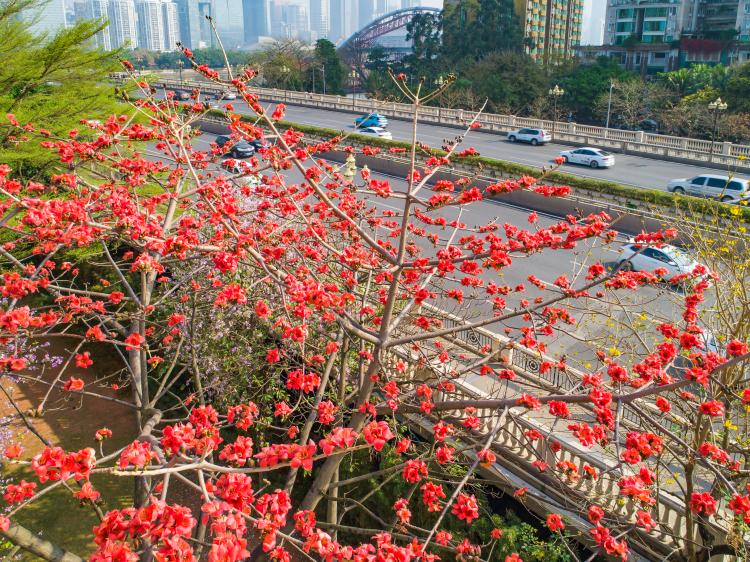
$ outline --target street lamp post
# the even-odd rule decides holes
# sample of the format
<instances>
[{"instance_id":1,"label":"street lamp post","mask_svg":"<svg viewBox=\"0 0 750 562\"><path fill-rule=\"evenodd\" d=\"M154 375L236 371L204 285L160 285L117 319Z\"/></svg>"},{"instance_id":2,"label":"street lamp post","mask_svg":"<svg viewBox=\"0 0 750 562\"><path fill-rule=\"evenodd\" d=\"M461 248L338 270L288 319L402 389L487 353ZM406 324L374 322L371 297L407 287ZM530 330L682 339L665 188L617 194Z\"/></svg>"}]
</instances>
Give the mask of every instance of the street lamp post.
<instances>
[{"instance_id":1,"label":"street lamp post","mask_svg":"<svg viewBox=\"0 0 750 562\"><path fill-rule=\"evenodd\" d=\"M284 94L284 98L285 102L287 101L288 91L288 85L287 80L288 74L291 70L285 65L284 64L280 70L282 72L283 78Z\"/></svg>"},{"instance_id":2,"label":"street lamp post","mask_svg":"<svg viewBox=\"0 0 750 562\"><path fill-rule=\"evenodd\" d=\"M321 65L321 69L323 81L323 92L324 96L327 92L326 89L326 83L325 64Z\"/></svg>"},{"instance_id":3,"label":"street lamp post","mask_svg":"<svg viewBox=\"0 0 750 562\"><path fill-rule=\"evenodd\" d=\"M607 115L605 127L605 139L608 135L608 131L610 124L611 109L612 99L612 93L615 86L614 80L610 82L608 104Z\"/></svg>"},{"instance_id":4,"label":"street lamp post","mask_svg":"<svg viewBox=\"0 0 750 562\"><path fill-rule=\"evenodd\" d=\"M352 89L352 108L354 109L356 106L356 99L355 95L356 91L356 80L358 76L356 70L353 68L349 74L349 77L351 81Z\"/></svg>"},{"instance_id":5,"label":"street lamp post","mask_svg":"<svg viewBox=\"0 0 750 562\"><path fill-rule=\"evenodd\" d=\"M441 113L442 105L442 95L438 96L438 121L440 122L442 119ZM442 88L445 82L445 81L442 75L439 75L436 81L438 88Z\"/></svg>"},{"instance_id":6,"label":"street lamp post","mask_svg":"<svg viewBox=\"0 0 750 562\"><path fill-rule=\"evenodd\" d=\"M182 60L178 60L178 66L179 80L181 84L183 80L182 70L183 72L184 63Z\"/></svg>"},{"instance_id":7,"label":"street lamp post","mask_svg":"<svg viewBox=\"0 0 750 562\"><path fill-rule=\"evenodd\" d=\"M564 94L564 90L559 87L559 85L554 85L556 86L548 91L549 95L553 97L554 101L553 114L552 140L555 141L556 124L557 118L557 107L558 99Z\"/></svg>"},{"instance_id":8,"label":"street lamp post","mask_svg":"<svg viewBox=\"0 0 750 562\"><path fill-rule=\"evenodd\" d=\"M721 100L720 96L714 101L709 103L708 106L709 110L713 113L713 123L711 141L709 156L709 162L713 161L714 148L715 144L715 139L717 130L718 118L719 112L723 111L727 109L727 104Z\"/></svg>"}]
</instances>

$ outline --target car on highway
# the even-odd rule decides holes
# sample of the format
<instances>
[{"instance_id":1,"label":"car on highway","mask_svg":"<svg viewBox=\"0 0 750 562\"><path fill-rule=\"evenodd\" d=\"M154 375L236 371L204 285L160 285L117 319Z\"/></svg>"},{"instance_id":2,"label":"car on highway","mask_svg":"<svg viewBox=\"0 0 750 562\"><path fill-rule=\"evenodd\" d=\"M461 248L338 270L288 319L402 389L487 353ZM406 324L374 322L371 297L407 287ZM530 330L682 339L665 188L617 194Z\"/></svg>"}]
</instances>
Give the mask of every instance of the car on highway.
<instances>
[{"instance_id":1,"label":"car on highway","mask_svg":"<svg viewBox=\"0 0 750 562\"><path fill-rule=\"evenodd\" d=\"M224 155L234 158L248 158L252 156L256 153L256 147L252 144L244 140L234 141L229 135L220 135L216 137L215 143L221 148L224 148L231 143L231 145Z\"/></svg>"},{"instance_id":2,"label":"car on highway","mask_svg":"<svg viewBox=\"0 0 750 562\"><path fill-rule=\"evenodd\" d=\"M181 101L186 101L190 99L190 93L183 91L178 90L174 90L170 92L173 94L173 99Z\"/></svg>"},{"instance_id":3,"label":"car on highway","mask_svg":"<svg viewBox=\"0 0 750 562\"><path fill-rule=\"evenodd\" d=\"M380 127L366 127L357 131L357 133L362 135L371 136L383 139L392 140L392 133Z\"/></svg>"},{"instance_id":4,"label":"car on highway","mask_svg":"<svg viewBox=\"0 0 750 562\"><path fill-rule=\"evenodd\" d=\"M615 158L613 154L597 148L585 147L561 152L560 156L565 163L585 165L594 168L608 168L614 166L615 162Z\"/></svg>"},{"instance_id":5,"label":"car on highway","mask_svg":"<svg viewBox=\"0 0 750 562\"><path fill-rule=\"evenodd\" d=\"M622 245L619 251L623 257L617 263L621 270L628 271L653 271L660 268L667 269L667 274L663 276L665 280L670 280L676 276L693 272L694 268L700 264L679 248L668 244L664 244L657 247L640 244L631 241Z\"/></svg>"},{"instance_id":6,"label":"car on highway","mask_svg":"<svg viewBox=\"0 0 750 562\"><path fill-rule=\"evenodd\" d=\"M514 131L510 131L507 135L507 140L510 142L523 142L528 143L534 146L545 144L552 141L552 135L547 131L543 129L531 128L522 128Z\"/></svg>"},{"instance_id":7,"label":"car on highway","mask_svg":"<svg viewBox=\"0 0 750 562\"><path fill-rule=\"evenodd\" d=\"M684 194L700 197L717 199L723 202L736 203L750 196L750 180L731 177L725 175L703 174L689 178L683 178L670 181L667 186L668 191L678 194Z\"/></svg>"},{"instance_id":8,"label":"car on highway","mask_svg":"<svg viewBox=\"0 0 750 562\"><path fill-rule=\"evenodd\" d=\"M238 98L237 97L236 93L232 92L219 92L215 94L215 99L218 100L235 100Z\"/></svg>"},{"instance_id":9,"label":"car on highway","mask_svg":"<svg viewBox=\"0 0 750 562\"><path fill-rule=\"evenodd\" d=\"M376 113L366 115L359 117L355 119L355 127L359 128L370 127L377 127L384 128L388 126L388 119L383 115Z\"/></svg>"}]
</instances>

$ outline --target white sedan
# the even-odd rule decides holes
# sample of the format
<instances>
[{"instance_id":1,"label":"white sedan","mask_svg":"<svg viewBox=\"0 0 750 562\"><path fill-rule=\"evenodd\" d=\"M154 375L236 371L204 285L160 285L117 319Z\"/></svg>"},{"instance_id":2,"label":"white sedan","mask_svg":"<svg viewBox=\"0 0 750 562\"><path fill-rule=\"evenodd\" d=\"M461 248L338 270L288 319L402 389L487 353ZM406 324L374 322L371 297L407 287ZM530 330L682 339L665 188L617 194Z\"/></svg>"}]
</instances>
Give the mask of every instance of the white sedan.
<instances>
[{"instance_id":1,"label":"white sedan","mask_svg":"<svg viewBox=\"0 0 750 562\"><path fill-rule=\"evenodd\" d=\"M614 155L606 151L596 148L584 147L580 148L561 152L560 155L563 159L565 163L586 165L592 168L607 168L612 167L615 163Z\"/></svg>"},{"instance_id":2,"label":"white sedan","mask_svg":"<svg viewBox=\"0 0 750 562\"><path fill-rule=\"evenodd\" d=\"M392 140L392 133L380 127L365 127L357 131L357 134L372 136L383 139Z\"/></svg>"},{"instance_id":3,"label":"white sedan","mask_svg":"<svg viewBox=\"0 0 750 562\"><path fill-rule=\"evenodd\" d=\"M679 249L671 245L663 244L659 248L630 242L621 246L620 251L622 257L618 263L621 269L627 271L646 271L651 272L660 268L666 269L668 273L662 277L668 281L676 276L692 272L699 263Z\"/></svg>"}]
</instances>

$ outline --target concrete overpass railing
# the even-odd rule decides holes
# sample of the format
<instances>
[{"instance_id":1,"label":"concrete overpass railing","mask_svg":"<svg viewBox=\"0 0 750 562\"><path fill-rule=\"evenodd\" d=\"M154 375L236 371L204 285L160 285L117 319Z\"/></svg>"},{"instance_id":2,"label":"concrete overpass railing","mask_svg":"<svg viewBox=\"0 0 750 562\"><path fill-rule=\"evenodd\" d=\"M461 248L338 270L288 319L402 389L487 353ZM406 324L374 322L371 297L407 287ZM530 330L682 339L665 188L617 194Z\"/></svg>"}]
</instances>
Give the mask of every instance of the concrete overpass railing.
<instances>
[{"instance_id":1,"label":"concrete overpass railing","mask_svg":"<svg viewBox=\"0 0 750 562\"><path fill-rule=\"evenodd\" d=\"M591 504L598 505L623 525L632 524L629 543L647 560L655 560L685 547L686 525L686 507L683 501L661 486L656 493L658 519L662 526L648 533L635 526L637 507L633 502L623 502L617 483L621 477L628 474L628 466L619 464L611 454L597 446L591 449L585 448L567 432L549 425L522 408L512 409L505 416L497 409L481 408L475 414L483 423L461 448L471 449L477 443L484 443L492 431L495 423L503 423L491 446L497 457L496 466L484 467L496 482L505 482L508 493L514 493L518 481L529 487L540 511L569 511L568 521L580 531L587 533L591 526L586 520L573 516L576 512L581 513ZM583 373L569 367L562 368L555 366L547 370L540 369L541 362L558 363L553 358L529 350L505 337L483 328L470 328L455 334L451 340L474 353L501 352L501 361L528 382L530 388L545 387L551 391L563 392L579 390ZM480 378L477 374L452 379L456 390L436 392L432 400L480 400L493 398L471 381ZM457 327L468 323L464 320L436 307L423 303L421 310L442 319L444 327ZM429 438L437 416L422 414L407 414L411 425L420 428L420 433ZM622 410L620 424L627 429L643 429L642 419L638 413L626 406ZM670 419L661 417L666 430L679 433L685 431L686 421L674 416ZM726 536L727 529L713 522L709 530L716 540ZM554 467L560 463L570 463L577 468L563 477ZM463 419L464 411L441 411L441 419ZM527 437L528 430L535 430L543 435L543 439L533 442ZM657 417L655 406L643 401L637 405ZM541 459L551 466L549 470L541 471L531 463ZM586 477L586 465L594 468L600 475L596 478ZM560 443L560 450L554 453L549 445L552 440ZM696 524L693 536L700 537ZM437 369L446 369L446 365L438 365ZM637 536L637 545L631 540Z\"/></svg>"},{"instance_id":2,"label":"concrete overpass railing","mask_svg":"<svg viewBox=\"0 0 750 562\"><path fill-rule=\"evenodd\" d=\"M483 130L500 134L525 127L543 128L552 131L557 142L600 147L619 152L666 160L737 170L750 170L750 146L725 142L713 142L707 140L663 135L641 131L629 131L563 122L498 114L484 113L481 117ZM412 105L368 99L264 88L255 88L252 90L265 100L318 108L356 113L384 113L388 118L412 119ZM422 122L451 126L466 126L474 114L470 111L430 106L420 108L420 118ZM197 89L204 93L220 93L224 88L211 82L195 81L159 80L155 86L170 89Z\"/></svg>"}]
</instances>

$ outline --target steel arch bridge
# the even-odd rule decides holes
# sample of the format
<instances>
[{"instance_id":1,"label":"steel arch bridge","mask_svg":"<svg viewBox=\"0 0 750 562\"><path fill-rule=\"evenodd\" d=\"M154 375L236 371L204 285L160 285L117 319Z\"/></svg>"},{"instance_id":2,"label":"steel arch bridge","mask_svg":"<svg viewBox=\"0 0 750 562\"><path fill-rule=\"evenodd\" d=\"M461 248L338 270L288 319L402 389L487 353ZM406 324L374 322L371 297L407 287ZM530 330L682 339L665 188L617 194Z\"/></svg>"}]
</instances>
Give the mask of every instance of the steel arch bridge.
<instances>
[{"instance_id":1,"label":"steel arch bridge","mask_svg":"<svg viewBox=\"0 0 750 562\"><path fill-rule=\"evenodd\" d=\"M348 66L353 67L363 78L365 74L365 65L367 54L377 43L377 39L391 32L405 27L415 15L426 13L438 14L442 11L438 8L424 7L413 7L390 12L376 19L341 43L338 49L341 58Z\"/></svg>"}]
</instances>

